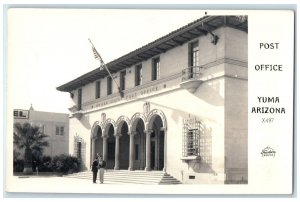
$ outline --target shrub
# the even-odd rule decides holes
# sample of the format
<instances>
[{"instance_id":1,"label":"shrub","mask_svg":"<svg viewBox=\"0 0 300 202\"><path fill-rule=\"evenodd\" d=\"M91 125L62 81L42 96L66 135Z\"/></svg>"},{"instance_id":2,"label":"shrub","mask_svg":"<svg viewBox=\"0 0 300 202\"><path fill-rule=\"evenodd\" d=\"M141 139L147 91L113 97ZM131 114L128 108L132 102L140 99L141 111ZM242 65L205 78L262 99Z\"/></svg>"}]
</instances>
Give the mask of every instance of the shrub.
<instances>
[{"instance_id":1,"label":"shrub","mask_svg":"<svg viewBox=\"0 0 300 202\"><path fill-rule=\"evenodd\" d=\"M36 169L37 167L39 172L56 172L65 174L70 173L79 172L80 170L80 161L78 158L68 155L63 154L58 156L53 157L53 159L49 156L37 156L33 155L32 160L32 166L33 172L34 172L38 171ZM24 160L18 159L14 159L13 166L13 171L16 172L23 172L24 166Z\"/></svg>"},{"instance_id":2,"label":"shrub","mask_svg":"<svg viewBox=\"0 0 300 202\"><path fill-rule=\"evenodd\" d=\"M16 172L23 172L24 166L24 160L19 159L15 159L13 163L13 171Z\"/></svg>"},{"instance_id":3,"label":"shrub","mask_svg":"<svg viewBox=\"0 0 300 202\"><path fill-rule=\"evenodd\" d=\"M80 161L78 158L74 157L73 157L69 155L61 154L63 155L56 156L54 157L52 162L53 166L53 171L65 174L69 173L78 172L80 171Z\"/></svg>"}]
</instances>

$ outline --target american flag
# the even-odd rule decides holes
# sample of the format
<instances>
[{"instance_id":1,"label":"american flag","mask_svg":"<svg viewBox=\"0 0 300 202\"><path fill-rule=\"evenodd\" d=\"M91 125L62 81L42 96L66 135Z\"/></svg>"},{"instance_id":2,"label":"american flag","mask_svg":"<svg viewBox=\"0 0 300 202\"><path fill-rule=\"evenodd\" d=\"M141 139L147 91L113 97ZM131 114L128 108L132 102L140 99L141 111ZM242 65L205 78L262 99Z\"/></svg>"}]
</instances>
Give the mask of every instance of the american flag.
<instances>
[{"instance_id":1,"label":"american flag","mask_svg":"<svg viewBox=\"0 0 300 202\"><path fill-rule=\"evenodd\" d=\"M102 58L94 46L90 39L89 40L92 45L92 50L94 54L94 57L95 59L100 61L100 68L102 71L105 67L105 64L103 60L102 59Z\"/></svg>"},{"instance_id":2,"label":"american flag","mask_svg":"<svg viewBox=\"0 0 300 202\"><path fill-rule=\"evenodd\" d=\"M92 46L92 50L94 54L95 59L100 61L100 70L101 70L105 69L108 73L113 81L114 81L117 86L119 90L119 92L121 96L122 97L123 97L123 93L122 95L120 88L115 80L111 74L109 70L106 65L102 59L102 58L94 46L90 39L88 39Z\"/></svg>"}]
</instances>

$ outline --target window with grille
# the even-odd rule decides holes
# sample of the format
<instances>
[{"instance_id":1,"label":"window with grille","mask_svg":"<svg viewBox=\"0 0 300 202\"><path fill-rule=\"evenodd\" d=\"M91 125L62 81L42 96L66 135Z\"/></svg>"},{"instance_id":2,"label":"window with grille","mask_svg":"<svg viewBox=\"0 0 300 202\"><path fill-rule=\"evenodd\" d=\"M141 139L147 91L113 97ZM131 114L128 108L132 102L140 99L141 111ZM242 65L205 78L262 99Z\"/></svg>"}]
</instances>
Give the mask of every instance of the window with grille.
<instances>
[{"instance_id":1,"label":"window with grille","mask_svg":"<svg viewBox=\"0 0 300 202\"><path fill-rule=\"evenodd\" d=\"M82 161L80 162L85 162L86 150L86 142L82 141L84 140L76 134L76 136L74 138L74 151L73 155L80 159Z\"/></svg>"},{"instance_id":2,"label":"window with grille","mask_svg":"<svg viewBox=\"0 0 300 202\"><path fill-rule=\"evenodd\" d=\"M183 126L184 126L183 131L183 157L194 156L200 156L200 121L196 121L196 119L187 119L186 121L185 119Z\"/></svg>"}]
</instances>

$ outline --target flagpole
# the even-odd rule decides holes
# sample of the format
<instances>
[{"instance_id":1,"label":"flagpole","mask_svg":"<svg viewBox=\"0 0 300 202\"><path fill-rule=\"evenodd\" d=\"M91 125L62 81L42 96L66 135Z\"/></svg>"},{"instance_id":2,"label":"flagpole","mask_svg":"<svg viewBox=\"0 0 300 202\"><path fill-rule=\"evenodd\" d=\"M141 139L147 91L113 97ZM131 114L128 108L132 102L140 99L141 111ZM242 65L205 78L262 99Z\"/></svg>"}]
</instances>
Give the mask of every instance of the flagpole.
<instances>
[{"instance_id":1,"label":"flagpole","mask_svg":"<svg viewBox=\"0 0 300 202\"><path fill-rule=\"evenodd\" d=\"M119 86L113 77L109 70L107 66L104 62L102 58L91 41L90 38L88 39L92 46L94 53L95 54L96 54L99 59L100 63L100 65L99 69L102 70L101 67L103 67L104 65L104 67L108 73L109 75L115 83L118 88L119 94L120 92L121 97L123 97L123 93L122 93L120 88Z\"/></svg>"}]
</instances>

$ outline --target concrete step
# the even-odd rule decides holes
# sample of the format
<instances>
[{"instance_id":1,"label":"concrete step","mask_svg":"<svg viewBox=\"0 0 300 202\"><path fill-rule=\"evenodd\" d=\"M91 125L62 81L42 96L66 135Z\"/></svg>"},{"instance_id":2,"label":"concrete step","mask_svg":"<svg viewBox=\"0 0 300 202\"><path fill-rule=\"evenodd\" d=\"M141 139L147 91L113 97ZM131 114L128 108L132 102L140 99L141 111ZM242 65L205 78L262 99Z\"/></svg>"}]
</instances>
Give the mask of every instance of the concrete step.
<instances>
[{"instance_id":1,"label":"concrete step","mask_svg":"<svg viewBox=\"0 0 300 202\"><path fill-rule=\"evenodd\" d=\"M117 170L107 170L104 174L104 178L105 182L117 183L121 183L146 184L159 184L163 185L174 184L181 184L181 182L176 179L168 174L162 171L137 171ZM71 178L86 179L92 179L92 172L90 171L83 171L85 172L76 173L64 176L65 177ZM99 176L98 174L97 178L97 180Z\"/></svg>"}]
</instances>

